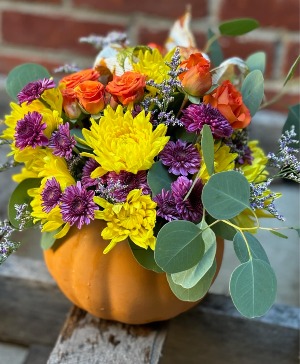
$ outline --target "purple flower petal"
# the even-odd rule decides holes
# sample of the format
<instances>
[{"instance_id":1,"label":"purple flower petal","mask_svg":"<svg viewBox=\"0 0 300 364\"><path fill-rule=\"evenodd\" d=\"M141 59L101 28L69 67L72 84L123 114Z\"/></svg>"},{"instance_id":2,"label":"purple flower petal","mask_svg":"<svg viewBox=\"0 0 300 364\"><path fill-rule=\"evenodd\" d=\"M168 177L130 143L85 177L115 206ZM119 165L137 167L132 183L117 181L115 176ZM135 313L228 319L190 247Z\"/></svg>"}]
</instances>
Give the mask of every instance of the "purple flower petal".
<instances>
[{"instance_id":1,"label":"purple flower petal","mask_svg":"<svg viewBox=\"0 0 300 364\"><path fill-rule=\"evenodd\" d=\"M26 101L28 106L32 101L33 101L40 98L43 92L48 89L54 88L55 86L53 79L51 79L45 78L40 80L28 83L18 94L17 97L20 104Z\"/></svg>"}]
</instances>

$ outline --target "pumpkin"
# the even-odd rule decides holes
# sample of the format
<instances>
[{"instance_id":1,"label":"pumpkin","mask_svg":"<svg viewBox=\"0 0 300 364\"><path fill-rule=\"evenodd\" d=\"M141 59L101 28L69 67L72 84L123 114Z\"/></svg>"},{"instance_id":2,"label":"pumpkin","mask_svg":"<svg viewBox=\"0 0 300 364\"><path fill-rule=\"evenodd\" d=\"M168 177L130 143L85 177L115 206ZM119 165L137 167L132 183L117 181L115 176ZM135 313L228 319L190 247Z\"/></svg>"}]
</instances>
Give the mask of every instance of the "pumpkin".
<instances>
[{"instance_id":1,"label":"pumpkin","mask_svg":"<svg viewBox=\"0 0 300 364\"><path fill-rule=\"evenodd\" d=\"M63 293L71 302L95 316L102 318L130 324L140 324L169 319L195 306L198 302L188 302L179 300L170 290L165 273L157 273L142 267L135 259L127 241L120 242L108 253L104 255L103 250L109 243L101 238L101 231L105 226L105 222L98 220L84 226L79 230L73 227L65 237L56 241L52 248L44 251L44 258L49 271ZM223 254L224 241L218 238L217 257L217 265L219 270Z\"/></svg>"}]
</instances>

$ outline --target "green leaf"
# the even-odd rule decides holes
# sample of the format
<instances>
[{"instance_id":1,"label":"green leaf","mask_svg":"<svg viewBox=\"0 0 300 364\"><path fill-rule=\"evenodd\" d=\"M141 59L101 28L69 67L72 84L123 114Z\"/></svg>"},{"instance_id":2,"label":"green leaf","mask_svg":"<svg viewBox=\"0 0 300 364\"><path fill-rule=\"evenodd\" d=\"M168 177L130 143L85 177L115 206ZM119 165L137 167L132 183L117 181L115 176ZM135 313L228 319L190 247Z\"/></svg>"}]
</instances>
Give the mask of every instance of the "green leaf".
<instances>
[{"instance_id":1,"label":"green leaf","mask_svg":"<svg viewBox=\"0 0 300 364\"><path fill-rule=\"evenodd\" d=\"M51 248L54 244L56 240L54 236L62 229L60 228L53 231L47 232L42 232L41 237L41 246L43 250L46 250Z\"/></svg>"},{"instance_id":2,"label":"green leaf","mask_svg":"<svg viewBox=\"0 0 300 364\"><path fill-rule=\"evenodd\" d=\"M251 116L252 116L256 113L260 106L264 95L264 80L262 72L257 69L248 74L245 79L242 85L241 91L243 99L243 101L248 108L250 112Z\"/></svg>"},{"instance_id":3,"label":"green leaf","mask_svg":"<svg viewBox=\"0 0 300 364\"><path fill-rule=\"evenodd\" d=\"M236 229L222 221L220 221L210 227L214 231L215 235L224 238L225 240L229 240L232 241L236 233ZM211 224L217 220L215 219L209 215L207 215L206 220L209 223L207 224Z\"/></svg>"},{"instance_id":4,"label":"green leaf","mask_svg":"<svg viewBox=\"0 0 300 364\"><path fill-rule=\"evenodd\" d=\"M14 68L10 71L7 77L6 84L6 90L9 96L16 101L18 101L17 96L20 91L29 83L35 81L45 78L49 78L50 75L47 69L42 66L38 64L32 63L25 63Z\"/></svg>"},{"instance_id":5,"label":"green leaf","mask_svg":"<svg viewBox=\"0 0 300 364\"><path fill-rule=\"evenodd\" d=\"M158 273L164 272L163 271L156 263L154 259L154 252L151 248L145 249L134 244L130 239L128 239L129 243L129 245L135 258L140 265L147 269L152 270Z\"/></svg>"},{"instance_id":6,"label":"green leaf","mask_svg":"<svg viewBox=\"0 0 300 364\"><path fill-rule=\"evenodd\" d=\"M201 100L201 98L196 96L188 95L187 94L188 98L188 99L191 103L199 105Z\"/></svg>"},{"instance_id":7,"label":"green leaf","mask_svg":"<svg viewBox=\"0 0 300 364\"><path fill-rule=\"evenodd\" d=\"M184 288L191 288L197 284L203 277L212 266L215 258L216 252L216 237L214 233L211 229L207 228L207 229L203 231L202 235L205 245L205 251L203 256L199 263L193 267L189 269L182 272L171 274L173 282L176 284L180 285Z\"/></svg>"},{"instance_id":8,"label":"green leaf","mask_svg":"<svg viewBox=\"0 0 300 364\"><path fill-rule=\"evenodd\" d=\"M18 205L27 204L29 212L33 211L30 206L31 198L27 193L28 189L32 188L36 188L40 186L41 179L34 178L30 178L22 181L17 186L11 195L9 200L8 207L8 217L10 222L15 228L20 229L20 221L16 219L16 214L15 205L18 204ZM24 228L30 228L35 224L30 220L25 224Z\"/></svg>"},{"instance_id":9,"label":"green leaf","mask_svg":"<svg viewBox=\"0 0 300 364\"><path fill-rule=\"evenodd\" d=\"M215 67L219 66L223 61L224 59L223 53L218 41L216 40L210 45L209 50L209 55L212 62ZM208 29L208 35L207 33L208 40L209 40L215 36L215 33L210 29Z\"/></svg>"},{"instance_id":10,"label":"green leaf","mask_svg":"<svg viewBox=\"0 0 300 364\"><path fill-rule=\"evenodd\" d=\"M76 147L81 150L88 151L92 151L92 148L85 144L80 142L80 140L84 140L83 134L81 129L80 129L75 128L70 130L70 135L75 137L76 143Z\"/></svg>"},{"instance_id":11,"label":"green leaf","mask_svg":"<svg viewBox=\"0 0 300 364\"><path fill-rule=\"evenodd\" d=\"M250 188L247 180L241 173L234 171L228 171L215 174L211 177L203 188L202 197L203 206L210 215L216 219L224 220L229 219L234 217L247 208L249 208Z\"/></svg>"},{"instance_id":12,"label":"green leaf","mask_svg":"<svg viewBox=\"0 0 300 364\"><path fill-rule=\"evenodd\" d=\"M288 73L285 79L283 86L285 86L290 79L292 78L295 72L297 66L300 61L300 55L299 55L293 64L288 72Z\"/></svg>"},{"instance_id":13,"label":"green leaf","mask_svg":"<svg viewBox=\"0 0 300 364\"><path fill-rule=\"evenodd\" d=\"M256 259L252 259L240 265L233 271L230 281L230 293L234 304L239 312L243 315L249 318L258 317L264 315L269 309L275 301L277 286L276 277L273 270L269 264L262 260Z\"/></svg>"},{"instance_id":14,"label":"green leaf","mask_svg":"<svg viewBox=\"0 0 300 364\"><path fill-rule=\"evenodd\" d=\"M207 171L210 176L214 173L214 141L211 130L209 126L205 124L203 127L202 132L201 145L201 149L204 161L205 162Z\"/></svg>"},{"instance_id":15,"label":"green leaf","mask_svg":"<svg viewBox=\"0 0 300 364\"><path fill-rule=\"evenodd\" d=\"M275 230L270 230L271 233L281 238L288 239L288 236L285 235Z\"/></svg>"},{"instance_id":16,"label":"green leaf","mask_svg":"<svg viewBox=\"0 0 300 364\"><path fill-rule=\"evenodd\" d=\"M246 63L248 67L250 72L256 70L260 70L264 75L266 64L266 53L264 52L257 52L252 54L246 59Z\"/></svg>"},{"instance_id":17,"label":"green leaf","mask_svg":"<svg viewBox=\"0 0 300 364\"><path fill-rule=\"evenodd\" d=\"M205 246L202 236L202 230L197 227L196 225L191 222L182 220L176 220L168 223L162 227L157 236L157 238L154 256L156 262L166 273L175 273L189 269L198 263L204 254Z\"/></svg>"},{"instance_id":18,"label":"green leaf","mask_svg":"<svg viewBox=\"0 0 300 364\"><path fill-rule=\"evenodd\" d=\"M270 264L269 260L266 253L264 249L260 243L256 238L256 237L246 231L244 234L247 241L247 245L242 235L239 231L235 236L233 242L234 249L237 256L241 263L245 263L246 262L250 260L248 259L259 259L266 262L266 263ZM247 246L248 243L248 248Z\"/></svg>"},{"instance_id":19,"label":"green leaf","mask_svg":"<svg viewBox=\"0 0 300 364\"><path fill-rule=\"evenodd\" d=\"M197 139L197 135L194 133L190 133L185 130L185 128L181 127L177 129L176 128L175 135L176 139L180 139L187 142L196 144L195 143Z\"/></svg>"},{"instance_id":20,"label":"green leaf","mask_svg":"<svg viewBox=\"0 0 300 364\"><path fill-rule=\"evenodd\" d=\"M224 22L219 25L219 30L222 35L227 36L239 36L247 33L252 31L260 26L258 21L254 19L250 18L237 18L239 19L234 19L227 21Z\"/></svg>"},{"instance_id":21,"label":"green leaf","mask_svg":"<svg viewBox=\"0 0 300 364\"><path fill-rule=\"evenodd\" d=\"M293 125L295 128L294 130L296 134L295 140L300 140L300 103L289 107L288 115L284 125L283 128L282 133L283 133L288 130L290 130ZM295 148L299 148L300 147L300 143L295 143L290 145Z\"/></svg>"},{"instance_id":22,"label":"green leaf","mask_svg":"<svg viewBox=\"0 0 300 364\"><path fill-rule=\"evenodd\" d=\"M180 285L174 283L170 274L167 274L167 279L169 284L172 291L180 300L194 302L199 300L203 298L207 293L211 285L216 272L216 260L211 267L197 284L191 288L184 288Z\"/></svg>"},{"instance_id":23,"label":"green leaf","mask_svg":"<svg viewBox=\"0 0 300 364\"><path fill-rule=\"evenodd\" d=\"M161 193L162 189L169 190L171 186L171 184L176 178L176 177L169 173L167 168L163 165L161 161L158 161L153 164L148 173L147 180L147 181L152 192L152 196L154 196L159 193Z\"/></svg>"}]
</instances>

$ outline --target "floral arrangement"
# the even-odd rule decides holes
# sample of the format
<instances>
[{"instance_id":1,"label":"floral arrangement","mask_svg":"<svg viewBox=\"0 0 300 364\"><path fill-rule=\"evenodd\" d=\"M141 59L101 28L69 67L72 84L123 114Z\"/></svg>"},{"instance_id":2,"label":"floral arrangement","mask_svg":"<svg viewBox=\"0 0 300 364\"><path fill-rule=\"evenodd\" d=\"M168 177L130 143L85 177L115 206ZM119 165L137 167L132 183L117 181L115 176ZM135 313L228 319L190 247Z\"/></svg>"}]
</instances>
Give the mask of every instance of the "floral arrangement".
<instances>
[{"instance_id":1,"label":"floral arrangement","mask_svg":"<svg viewBox=\"0 0 300 364\"><path fill-rule=\"evenodd\" d=\"M93 36L81 39L100 48L93 67L82 70L68 64L57 71L52 77L44 67L34 64L25 64L12 69L7 79L7 91L15 101L11 103L11 113L5 116L1 144L10 146L9 160L1 168L22 166L12 177L17 185L10 199L8 220L1 222L0 262L4 260L20 246L10 238L13 231L39 226L42 230L42 249L49 249L56 239L64 237L71 227L81 228L95 219L105 220L106 226L100 234L107 242L104 255L127 238L134 255L141 265L156 272L165 272L172 291L180 300L197 301L208 291L216 271L216 235L233 241L233 248L241 264L233 271L230 282L230 293L237 309L247 317L262 316L274 303L276 292L276 277L265 252L254 233L260 229L265 229L284 238L278 229L261 227L259 217L283 218L274 206L279 194L272 192L270 185L275 178L287 178L299 182L300 164L296 157L297 149L298 105L292 107L279 142L278 152L266 156L256 140L249 140L248 127L257 110L267 104L264 95L265 54L260 51L243 60L237 57L224 60L217 39L221 36L243 35L259 25L254 19L237 19L220 24L217 34L209 30L207 44L200 51L189 28L190 13L188 13L175 23L164 46L154 44L130 46L124 34L114 32L105 37ZM285 84L292 78L298 59L287 76ZM277 168L275 173L270 173L268 166ZM61 77L57 77L58 72L65 72Z\"/></svg>"}]
</instances>

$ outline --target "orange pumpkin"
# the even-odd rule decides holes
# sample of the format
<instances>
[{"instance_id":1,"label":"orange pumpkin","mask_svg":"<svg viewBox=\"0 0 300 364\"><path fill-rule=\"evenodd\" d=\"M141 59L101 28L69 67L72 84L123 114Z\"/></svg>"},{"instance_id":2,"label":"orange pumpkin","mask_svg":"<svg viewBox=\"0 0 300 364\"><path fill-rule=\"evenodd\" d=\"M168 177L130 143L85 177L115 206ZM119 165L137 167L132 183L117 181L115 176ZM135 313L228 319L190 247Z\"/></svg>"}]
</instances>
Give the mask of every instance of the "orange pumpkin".
<instances>
[{"instance_id":1,"label":"orange pumpkin","mask_svg":"<svg viewBox=\"0 0 300 364\"><path fill-rule=\"evenodd\" d=\"M101 238L100 234L105 225L103 221L97 220L79 230L72 227L66 237L56 241L53 247L44 252L45 261L49 271L61 290L69 300L79 307L97 317L132 324L140 324L169 319L195 306L198 302L187 302L179 300L171 291L164 273L158 273L145 269L135 260L127 241L119 242L107 255L102 254L108 242ZM217 259L217 265L219 270L222 261L224 241L218 238Z\"/></svg>"}]
</instances>

